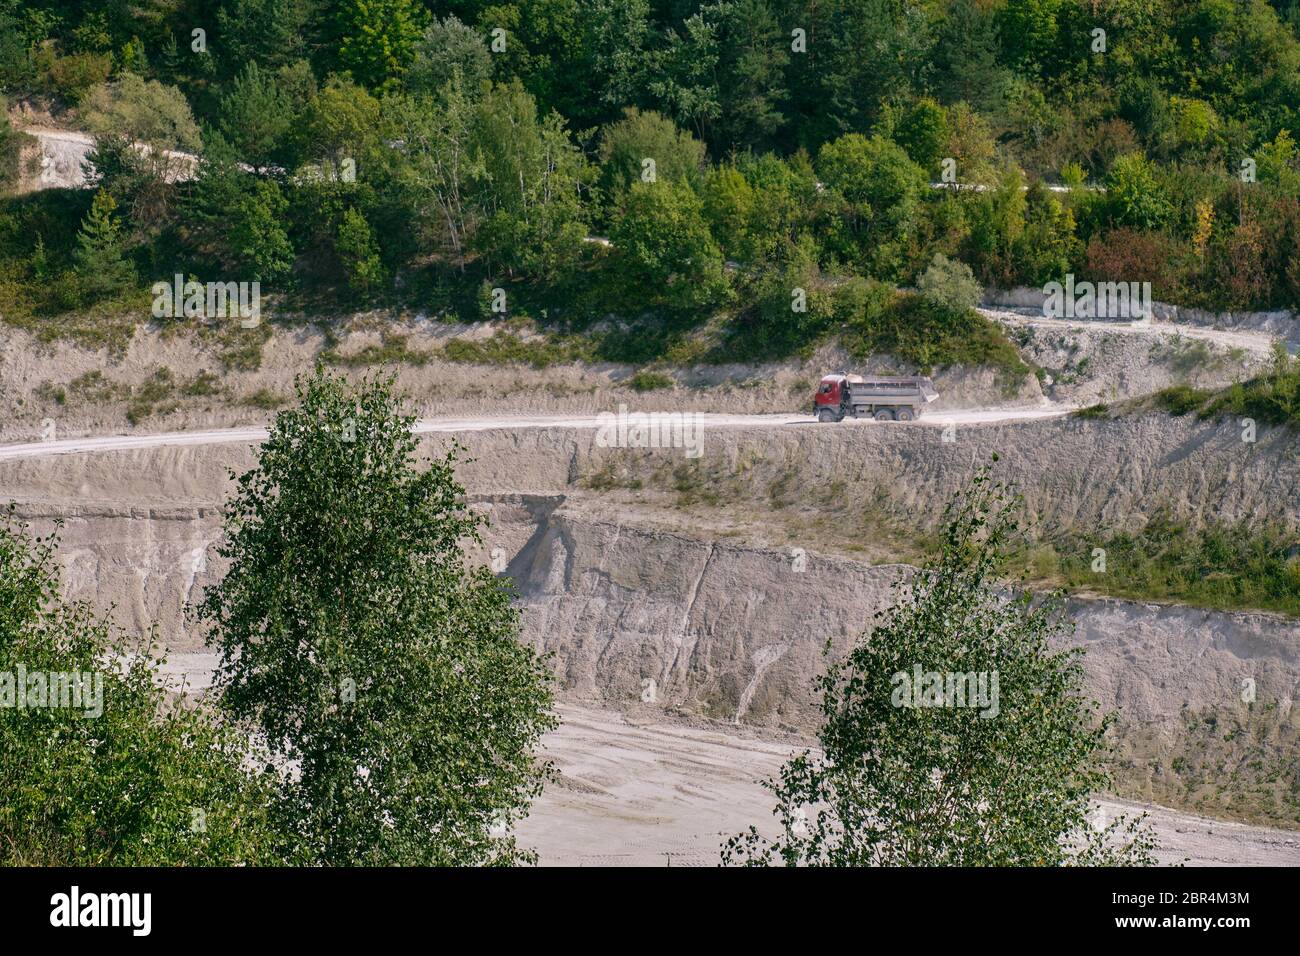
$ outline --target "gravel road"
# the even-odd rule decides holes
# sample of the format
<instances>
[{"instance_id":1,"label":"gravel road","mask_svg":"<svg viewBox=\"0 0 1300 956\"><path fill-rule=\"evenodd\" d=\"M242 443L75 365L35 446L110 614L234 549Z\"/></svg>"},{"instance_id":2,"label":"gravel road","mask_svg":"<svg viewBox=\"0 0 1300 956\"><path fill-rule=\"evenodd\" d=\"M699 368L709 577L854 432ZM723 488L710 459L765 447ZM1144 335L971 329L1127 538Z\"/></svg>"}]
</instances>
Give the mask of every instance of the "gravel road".
<instances>
[{"instance_id":1,"label":"gravel road","mask_svg":"<svg viewBox=\"0 0 1300 956\"><path fill-rule=\"evenodd\" d=\"M1020 408L972 409L925 413L922 419L913 423L880 423L864 419L824 425L805 415L774 414L738 415L712 413L695 413L702 427L746 427L763 428L801 425L823 427L900 427L960 425L1035 420L1062 416L1073 410L1073 406L1049 404ZM259 443L267 438L267 430L258 426L226 429L147 434L82 437L35 442L0 445L0 460L116 450L232 443ZM497 429L510 430L533 429L595 429L605 423L597 416L504 416L498 417L424 419L417 421L414 431L418 434L474 432ZM688 413L672 412L657 415L679 415Z\"/></svg>"}]
</instances>

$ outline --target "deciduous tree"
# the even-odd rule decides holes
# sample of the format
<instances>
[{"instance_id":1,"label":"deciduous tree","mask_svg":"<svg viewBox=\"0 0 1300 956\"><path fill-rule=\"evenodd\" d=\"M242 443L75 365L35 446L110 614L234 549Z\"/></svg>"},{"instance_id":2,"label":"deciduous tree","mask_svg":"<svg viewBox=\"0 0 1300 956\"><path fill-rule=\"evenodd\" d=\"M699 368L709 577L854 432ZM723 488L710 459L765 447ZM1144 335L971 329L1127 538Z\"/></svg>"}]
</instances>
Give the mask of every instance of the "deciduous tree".
<instances>
[{"instance_id":1,"label":"deciduous tree","mask_svg":"<svg viewBox=\"0 0 1300 956\"><path fill-rule=\"evenodd\" d=\"M255 769L247 737L235 728L217 723L208 711L167 703L149 637L126 635L95 615L87 605L65 602L60 593L56 534L38 538L13 518L12 509L0 519L0 686L0 764L0 864L34 866L222 866L277 863L280 846L267 813L273 791L268 777ZM82 677L74 697L74 674ZM15 706L20 692L28 706Z\"/></svg>"},{"instance_id":2,"label":"deciduous tree","mask_svg":"<svg viewBox=\"0 0 1300 956\"><path fill-rule=\"evenodd\" d=\"M470 562L464 548L479 542L483 517L469 508L455 476L456 452L417 465L413 418L401 414L389 382L370 381L353 390L344 380L319 373L297 382L299 405L276 416L255 468L240 477L225 512L227 575L205 595L201 611L222 658L217 684L227 713L256 724L277 756L297 768L282 787L275 817L295 841L297 862L328 865L505 864L530 859L509 832L541 789L548 770L535 753L541 735L553 725L550 676L542 658L519 641L519 618L507 587L486 568Z\"/></svg>"},{"instance_id":3,"label":"deciduous tree","mask_svg":"<svg viewBox=\"0 0 1300 956\"><path fill-rule=\"evenodd\" d=\"M1154 838L1141 821L1120 816L1099 827L1092 797L1108 780L1098 766L1110 720L1084 695L1080 650L1059 648L1073 628L1060 599L1010 593L995 578L1000 554L1018 532L1014 498L982 469L967 490L946 508L939 557L899 584L893 604L878 613L871 629L821 680L823 719L818 750L798 753L766 787L776 796L779 833L769 841L753 828L725 844L726 863L842 866L903 865L956 866L1098 864L1151 864ZM954 678L967 676L986 681L980 701L947 692Z\"/></svg>"}]
</instances>

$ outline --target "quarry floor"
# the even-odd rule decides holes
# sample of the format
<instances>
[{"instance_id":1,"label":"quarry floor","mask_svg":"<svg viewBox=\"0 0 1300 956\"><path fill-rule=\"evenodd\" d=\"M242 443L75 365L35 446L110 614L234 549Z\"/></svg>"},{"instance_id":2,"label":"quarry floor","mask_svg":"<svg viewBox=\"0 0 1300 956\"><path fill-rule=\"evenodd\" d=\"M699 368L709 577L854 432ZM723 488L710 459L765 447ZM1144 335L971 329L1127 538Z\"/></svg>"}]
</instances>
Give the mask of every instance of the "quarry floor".
<instances>
[{"instance_id":1,"label":"quarry floor","mask_svg":"<svg viewBox=\"0 0 1300 956\"><path fill-rule=\"evenodd\" d=\"M537 851L541 865L580 866L713 866L719 863L719 847L725 837L753 825L770 830L772 799L758 782L773 775L798 744L692 726L586 707L561 706L562 725L546 739L547 752L561 775L543 794L519 829L520 840ZM1300 833L1237 824L1111 800L1101 801L1107 815L1146 811L1162 845L1157 857L1165 865L1300 865Z\"/></svg>"},{"instance_id":2,"label":"quarry floor","mask_svg":"<svg viewBox=\"0 0 1300 956\"><path fill-rule=\"evenodd\" d=\"M616 710L570 702L556 708L562 723L544 739L545 754L559 772L516 831L522 844L536 851L542 866L718 866L720 846L726 838L752 825L771 836L773 800L760 782L776 775L783 761L806 744L792 737L781 739L752 728L675 721L661 710ZM1300 866L1300 832L1238 824L1105 797L1100 801L1106 815L1147 813L1159 840L1158 860L1165 865ZM201 691L209 687L216 656L204 653L173 655L163 669L169 685Z\"/></svg>"}]
</instances>

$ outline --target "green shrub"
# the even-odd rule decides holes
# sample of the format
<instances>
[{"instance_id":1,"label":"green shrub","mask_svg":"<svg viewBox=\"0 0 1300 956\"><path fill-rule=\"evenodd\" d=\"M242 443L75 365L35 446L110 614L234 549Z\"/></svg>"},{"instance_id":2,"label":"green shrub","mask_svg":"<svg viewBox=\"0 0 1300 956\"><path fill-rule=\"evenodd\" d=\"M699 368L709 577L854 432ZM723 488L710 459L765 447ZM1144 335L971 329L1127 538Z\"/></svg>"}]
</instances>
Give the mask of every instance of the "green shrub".
<instances>
[{"instance_id":1,"label":"green shrub","mask_svg":"<svg viewBox=\"0 0 1300 956\"><path fill-rule=\"evenodd\" d=\"M1195 389L1186 385L1175 385L1155 393L1154 398L1158 405L1172 415L1179 416L1186 414L1201 407L1210 395L1207 391Z\"/></svg>"},{"instance_id":2,"label":"green shrub","mask_svg":"<svg viewBox=\"0 0 1300 956\"><path fill-rule=\"evenodd\" d=\"M628 381L629 387L638 392L643 392L662 389L672 389L676 383L674 379L666 374L644 370L638 370Z\"/></svg>"},{"instance_id":3,"label":"green shrub","mask_svg":"<svg viewBox=\"0 0 1300 956\"><path fill-rule=\"evenodd\" d=\"M276 862L275 841L266 817L271 792L262 774L245 771L248 736L215 722L205 711L165 705L166 692L159 687L148 639L131 639L94 615L87 605L66 603L59 597L57 535L35 539L13 521L11 508L6 520L0 520L0 673L12 677L23 667L31 689L32 674L43 674L47 697L50 675L87 674L79 706L0 707L0 865L113 866L239 865ZM61 702L77 702L69 693Z\"/></svg>"},{"instance_id":4,"label":"green shrub","mask_svg":"<svg viewBox=\"0 0 1300 956\"><path fill-rule=\"evenodd\" d=\"M928 373L933 367L954 365L989 366L999 369L1010 378L1022 378L1031 372L1001 327L972 308L956 312L940 307L918 294L899 292L892 297L889 307L878 312L872 321L855 324L846 336L846 344L854 354L863 357L873 354L887 353L914 364L921 373Z\"/></svg>"},{"instance_id":5,"label":"green shrub","mask_svg":"<svg viewBox=\"0 0 1300 956\"><path fill-rule=\"evenodd\" d=\"M917 283L918 289L925 299L937 307L954 312L960 312L977 307L983 296L983 289L974 276L969 266L959 261L952 260L940 253L936 253L930 264L920 276Z\"/></svg>"}]
</instances>

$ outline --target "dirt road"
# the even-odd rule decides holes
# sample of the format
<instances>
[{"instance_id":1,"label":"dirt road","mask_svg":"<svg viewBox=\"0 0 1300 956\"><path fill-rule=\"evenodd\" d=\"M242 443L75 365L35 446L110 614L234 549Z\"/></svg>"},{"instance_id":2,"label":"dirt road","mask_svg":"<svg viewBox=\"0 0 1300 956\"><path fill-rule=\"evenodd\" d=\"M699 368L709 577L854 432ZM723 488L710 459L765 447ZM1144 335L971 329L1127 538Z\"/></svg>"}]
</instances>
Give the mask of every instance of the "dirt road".
<instances>
[{"instance_id":1,"label":"dirt road","mask_svg":"<svg viewBox=\"0 0 1300 956\"><path fill-rule=\"evenodd\" d=\"M1152 337L1173 335L1210 342L1228 349L1237 348L1264 355L1269 353L1277 337L1267 332L1217 329L1187 324L1151 320L1129 321L1111 321L1096 319L1058 319L1012 311L981 308L981 312L987 316L1009 326L1030 326L1036 328L1095 332L1099 331L1127 335Z\"/></svg>"},{"instance_id":2,"label":"dirt road","mask_svg":"<svg viewBox=\"0 0 1300 956\"><path fill-rule=\"evenodd\" d=\"M39 172L34 180L26 185L33 189L64 188L82 188L90 183L85 166L95 145L95 137L87 132L30 126L22 130L37 141L39 149ZM191 178L189 172L199 161L193 154L165 149L162 154L173 162L179 172L172 178L183 179ZM147 153L149 147L136 143L134 148Z\"/></svg>"},{"instance_id":3,"label":"dirt road","mask_svg":"<svg viewBox=\"0 0 1300 956\"><path fill-rule=\"evenodd\" d=\"M88 183L83 165L94 145L94 139L90 135L77 132L28 127L25 131L38 141L40 150L40 168L33 186L38 189L57 188L80 188Z\"/></svg>"},{"instance_id":4,"label":"dirt road","mask_svg":"<svg viewBox=\"0 0 1300 956\"><path fill-rule=\"evenodd\" d=\"M652 413L660 415L692 414L702 427L755 427L814 426L822 428L943 426L1033 420L1063 416L1073 410L1073 406L1050 404L1031 407L959 410L927 413L918 423L878 423L867 419L831 424L819 424L811 416L782 414L734 415L714 413ZM69 438L46 441L0 445L0 460L130 449L234 443L259 443L267 437L266 428L247 427L214 430ZM423 419L416 422L415 434L458 433L499 429L597 429L605 423L599 416L503 416L503 417Z\"/></svg>"}]
</instances>

